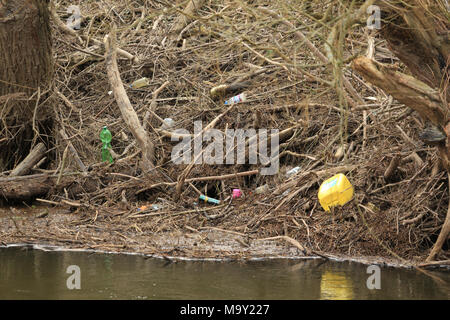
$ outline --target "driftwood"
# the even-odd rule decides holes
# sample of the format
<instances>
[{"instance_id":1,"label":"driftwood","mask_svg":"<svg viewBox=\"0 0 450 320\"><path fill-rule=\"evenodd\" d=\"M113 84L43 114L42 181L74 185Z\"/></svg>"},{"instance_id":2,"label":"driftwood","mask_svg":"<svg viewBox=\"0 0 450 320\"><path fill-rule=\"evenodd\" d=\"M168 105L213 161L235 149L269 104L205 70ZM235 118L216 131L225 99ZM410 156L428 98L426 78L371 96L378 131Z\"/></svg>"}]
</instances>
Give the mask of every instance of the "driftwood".
<instances>
[{"instance_id":1,"label":"driftwood","mask_svg":"<svg viewBox=\"0 0 450 320\"><path fill-rule=\"evenodd\" d=\"M309 49L314 56L323 63L327 65L330 63L330 60L300 31L296 29L294 25L290 22L280 16L276 13L264 7L258 8L263 12L270 15L275 19L279 20L285 25L291 28L298 39L304 43ZM359 104L364 104L364 101L354 88L348 79L343 75L343 83L345 87L352 97ZM355 105L354 101L350 97L346 97L350 105Z\"/></svg>"},{"instance_id":2,"label":"driftwood","mask_svg":"<svg viewBox=\"0 0 450 320\"><path fill-rule=\"evenodd\" d=\"M188 24L192 17L200 7L202 7L205 2L205 0L190 0L183 11L182 12L178 17L176 22L173 27L172 32L175 36L176 35L182 31L187 24Z\"/></svg>"},{"instance_id":3,"label":"driftwood","mask_svg":"<svg viewBox=\"0 0 450 320\"><path fill-rule=\"evenodd\" d=\"M18 164L14 170L8 175L11 177L13 177L25 175L31 170L31 168L43 158L46 151L46 146L42 143L40 143L35 146L24 160Z\"/></svg>"},{"instance_id":4,"label":"driftwood","mask_svg":"<svg viewBox=\"0 0 450 320\"><path fill-rule=\"evenodd\" d=\"M37 174L34 175L0 178L0 197L9 200L25 200L45 195L50 189L54 187L57 179L57 176L46 174ZM75 179L72 177L63 177L59 186L61 189L69 184Z\"/></svg>"},{"instance_id":5,"label":"driftwood","mask_svg":"<svg viewBox=\"0 0 450 320\"><path fill-rule=\"evenodd\" d=\"M118 68L116 56L115 39L115 30L109 35L105 37L106 59L106 65L109 81L111 85L114 96L119 107L123 118L136 140L142 152L142 159L141 166L143 170L147 172L154 168L154 146L143 126L142 126L136 113L131 104L122 82Z\"/></svg>"},{"instance_id":6,"label":"driftwood","mask_svg":"<svg viewBox=\"0 0 450 320\"><path fill-rule=\"evenodd\" d=\"M51 13L53 20L59 29L63 32L73 37L77 37L82 43L81 39L88 41L89 43L93 43L101 47L104 47L104 45L101 41L91 37L87 35L77 33L74 29L69 28L67 25L62 22L57 13L53 4L50 8L51 9ZM118 54L130 60L134 63L139 63L139 59L135 56L124 50L117 47Z\"/></svg>"}]
</instances>

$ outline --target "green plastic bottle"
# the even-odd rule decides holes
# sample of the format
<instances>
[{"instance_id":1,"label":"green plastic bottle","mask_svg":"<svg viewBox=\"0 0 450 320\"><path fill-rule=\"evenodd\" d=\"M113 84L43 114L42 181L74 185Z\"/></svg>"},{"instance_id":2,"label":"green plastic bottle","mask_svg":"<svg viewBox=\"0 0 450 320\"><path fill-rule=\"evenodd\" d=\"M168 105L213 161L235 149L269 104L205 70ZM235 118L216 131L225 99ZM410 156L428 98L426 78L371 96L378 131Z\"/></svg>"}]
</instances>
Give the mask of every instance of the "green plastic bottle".
<instances>
[{"instance_id":1,"label":"green plastic bottle","mask_svg":"<svg viewBox=\"0 0 450 320\"><path fill-rule=\"evenodd\" d=\"M105 125L100 133L100 138L103 144L102 147L101 153L102 157L102 161L108 161L113 164L113 159L109 149L111 146L110 141L111 143L112 137L111 133L107 128Z\"/></svg>"}]
</instances>

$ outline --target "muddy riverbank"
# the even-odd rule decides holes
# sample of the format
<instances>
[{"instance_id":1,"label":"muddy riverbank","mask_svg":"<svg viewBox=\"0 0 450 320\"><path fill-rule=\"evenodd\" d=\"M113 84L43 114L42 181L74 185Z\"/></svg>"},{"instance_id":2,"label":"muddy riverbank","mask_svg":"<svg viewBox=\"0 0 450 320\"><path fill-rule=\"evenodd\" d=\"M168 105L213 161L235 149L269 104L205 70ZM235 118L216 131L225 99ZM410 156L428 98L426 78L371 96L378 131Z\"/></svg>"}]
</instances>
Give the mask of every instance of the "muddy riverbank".
<instances>
[{"instance_id":1,"label":"muddy riverbank","mask_svg":"<svg viewBox=\"0 0 450 320\"><path fill-rule=\"evenodd\" d=\"M0 245L7 247L14 246L28 246L38 249L52 251L79 251L116 253L140 255L171 260L206 260L223 261L273 259L277 258L290 259L328 259L340 261L352 261L367 264L376 264L400 267L412 267L421 261L408 261L388 256L349 255L338 251L314 251L314 255L308 250L302 250L302 245L289 236L269 237L256 233L245 233L212 226L206 226L196 229L189 227L177 230L154 232L148 232L142 231L142 223L121 216L121 210L109 211L110 216L105 216L98 213L91 214L89 218L81 212L72 212L67 208L53 208L41 205L35 205L28 207L0 208Z\"/></svg>"}]
</instances>

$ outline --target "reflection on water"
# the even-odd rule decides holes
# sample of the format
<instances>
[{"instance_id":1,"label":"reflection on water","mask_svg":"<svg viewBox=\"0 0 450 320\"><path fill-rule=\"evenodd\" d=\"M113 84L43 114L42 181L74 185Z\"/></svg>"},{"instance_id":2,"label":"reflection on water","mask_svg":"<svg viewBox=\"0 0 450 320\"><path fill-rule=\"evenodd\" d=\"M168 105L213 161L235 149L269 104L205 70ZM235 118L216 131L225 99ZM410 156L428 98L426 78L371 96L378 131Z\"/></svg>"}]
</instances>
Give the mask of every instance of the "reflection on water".
<instances>
[{"instance_id":1,"label":"reflection on water","mask_svg":"<svg viewBox=\"0 0 450 320\"><path fill-rule=\"evenodd\" d=\"M350 278L343 273L332 272L330 271L325 271L322 275L320 285L321 299L334 300L351 300L354 298L353 293L353 286Z\"/></svg>"},{"instance_id":2,"label":"reflection on water","mask_svg":"<svg viewBox=\"0 0 450 320\"><path fill-rule=\"evenodd\" d=\"M367 266L355 263L326 261L317 259L307 260L282 260L239 262L191 262L181 261L174 263L156 259L147 259L140 256L74 252L49 252L14 247L0 250L0 299L449 299L450 271L433 271L434 275L443 280L439 282L414 270L387 268L381 268L381 290L370 290L365 286L368 278ZM65 272L70 265L80 266L81 290L69 290L66 285L66 280L72 275Z\"/></svg>"}]
</instances>

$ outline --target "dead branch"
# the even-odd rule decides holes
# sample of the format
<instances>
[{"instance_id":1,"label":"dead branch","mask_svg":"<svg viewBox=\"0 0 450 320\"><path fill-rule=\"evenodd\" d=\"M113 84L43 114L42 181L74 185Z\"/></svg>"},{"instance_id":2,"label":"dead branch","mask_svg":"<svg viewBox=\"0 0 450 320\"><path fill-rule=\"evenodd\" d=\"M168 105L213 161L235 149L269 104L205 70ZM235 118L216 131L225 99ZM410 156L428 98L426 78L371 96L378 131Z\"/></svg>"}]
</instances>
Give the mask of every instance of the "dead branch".
<instances>
[{"instance_id":1,"label":"dead branch","mask_svg":"<svg viewBox=\"0 0 450 320\"><path fill-rule=\"evenodd\" d=\"M181 32L191 19L192 16L195 15L196 11L204 5L205 1L206 0L190 0L185 8L182 12L178 17L173 27L172 32L177 35Z\"/></svg>"},{"instance_id":2,"label":"dead branch","mask_svg":"<svg viewBox=\"0 0 450 320\"><path fill-rule=\"evenodd\" d=\"M419 113L423 119L428 120L436 125L446 126L447 121L446 110L447 106L442 99L438 91L430 87L423 82L413 77L397 71L393 68L364 57L358 57L352 63L353 69L358 72L369 82L379 87L390 94L401 103L405 104Z\"/></svg>"},{"instance_id":3,"label":"dead branch","mask_svg":"<svg viewBox=\"0 0 450 320\"><path fill-rule=\"evenodd\" d=\"M397 168L400 163L401 157L397 156L394 156L391 160L389 164L384 173L384 178L387 182L390 179L395 172Z\"/></svg>"},{"instance_id":4,"label":"dead branch","mask_svg":"<svg viewBox=\"0 0 450 320\"><path fill-rule=\"evenodd\" d=\"M79 167L82 172L87 172L87 168L82 161L79 156L78 153L71 142L63 129L62 128L59 132L62 138L66 141L69 148L75 160Z\"/></svg>"},{"instance_id":5,"label":"dead branch","mask_svg":"<svg viewBox=\"0 0 450 320\"><path fill-rule=\"evenodd\" d=\"M259 239L255 239L258 241L276 240L280 239L290 243L291 244L296 247L305 254L309 255L311 254L310 250L306 248L302 245L296 240L287 236L274 236L276 237L271 237Z\"/></svg>"},{"instance_id":6,"label":"dead branch","mask_svg":"<svg viewBox=\"0 0 450 320\"><path fill-rule=\"evenodd\" d=\"M148 171L154 168L154 146L147 133L142 126L135 111L132 106L124 87L119 72L116 58L115 39L115 31L113 30L109 35L105 37L106 59L106 66L109 80L113 93L122 115L122 117L140 146L142 154L142 168L144 171Z\"/></svg>"},{"instance_id":7,"label":"dead branch","mask_svg":"<svg viewBox=\"0 0 450 320\"><path fill-rule=\"evenodd\" d=\"M45 174L34 174L36 175L21 176L2 178L0 178L0 196L5 199L12 200L23 200L45 195L49 190L55 186L57 178L57 176ZM74 177L63 177L59 187L62 188L72 183L75 179Z\"/></svg>"},{"instance_id":8,"label":"dead branch","mask_svg":"<svg viewBox=\"0 0 450 320\"><path fill-rule=\"evenodd\" d=\"M63 33L68 34L79 39L80 43L82 43L81 39L83 39L89 42L91 42L102 47L104 47L104 43L101 42L101 41L82 34L81 35L77 33L74 29L69 28L67 25L62 22L58 15L54 6L55 5L51 5L51 14L53 19L55 23L58 27ZM122 56L130 60L135 63L139 63L139 59L135 56L124 50L119 48L117 48L117 53Z\"/></svg>"},{"instance_id":9,"label":"dead branch","mask_svg":"<svg viewBox=\"0 0 450 320\"><path fill-rule=\"evenodd\" d=\"M144 130L147 130L150 116L152 114L159 120L164 124L164 120L161 118L154 112L156 108L157 103L156 101L159 94L166 86L170 84L170 82L169 81L165 81L161 86L152 93L152 100L150 104L149 109L146 111L143 122Z\"/></svg>"},{"instance_id":10,"label":"dead branch","mask_svg":"<svg viewBox=\"0 0 450 320\"><path fill-rule=\"evenodd\" d=\"M9 176L12 177L26 175L36 163L38 163L44 156L46 151L46 147L43 143L39 143L33 148L25 159L17 165L15 169L11 172Z\"/></svg>"},{"instance_id":11,"label":"dead branch","mask_svg":"<svg viewBox=\"0 0 450 320\"><path fill-rule=\"evenodd\" d=\"M443 245L448 238L450 234L450 202L449 205L446 217L443 225L437 240L436 241L430 253L425 261L425 262L429 262L435 259L435 258L441 250ZM447 174L448 180L448 185L450 191L450 174Z\"/></svg>"}]
</instances>

